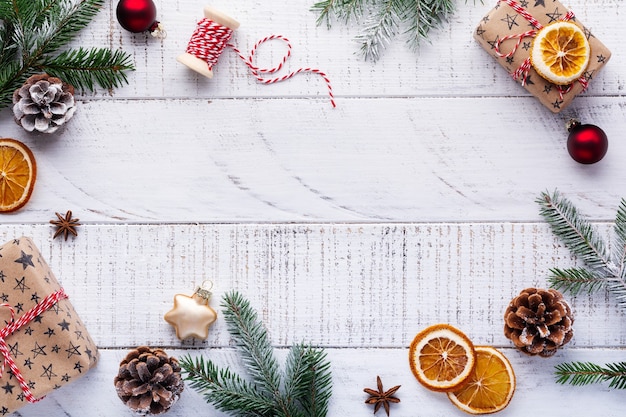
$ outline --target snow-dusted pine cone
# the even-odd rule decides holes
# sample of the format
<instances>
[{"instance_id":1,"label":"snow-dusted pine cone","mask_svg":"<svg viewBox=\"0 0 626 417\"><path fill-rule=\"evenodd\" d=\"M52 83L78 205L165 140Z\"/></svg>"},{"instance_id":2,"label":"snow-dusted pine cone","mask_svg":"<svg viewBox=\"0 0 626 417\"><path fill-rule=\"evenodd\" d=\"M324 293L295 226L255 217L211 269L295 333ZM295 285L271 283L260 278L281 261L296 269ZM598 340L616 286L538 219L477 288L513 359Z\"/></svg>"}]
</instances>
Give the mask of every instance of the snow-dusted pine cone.
<instances>
[{"instance_id":1,"label":"snow-dusted pine cone","mask_svg":"<svg viewBox=\"0 0 626 417\"><path fill-rule=\"evenodd\" d=\"M552 356L558 348L569 342L573 335L572 325L574 321L571 309L559 291L552 289L527 288L511 301L505 312L504 317L505 322L504 329L505 336L511 340L519 350L530 355L539 355L545 357Z\"/></svg>"},{"instance_id":2,"label":"snow-dusted pine cone","mask_svg":"<svg viewBox=\"0 0 626 417\"><path fill-rule=\"evenodd\" d=\"M29 132L36 131L47 133L54 132L71 118L76 110L74 96L74 87L61 80L44 73L34 75L28 78L22 87L16 90L13 95L13 111L16 122Z\"/></svg>"},{"instance_id":3,"label":"snow-dusted pine cone","mask_svg":"<svg viewBox=\"0 0 626 417\"><path fill-rule=\"evenodd\" d=\"M121 400L132 410L142 415L150 414L154 415L166 412L178 399L184 388L184 382L180 374L181 369L176 358L170 357L161 349L152 349L146 346L141 346L129 352L125 359L121 362L118 374L114 380L117 393Z\"/></svg>"}]
</instances>

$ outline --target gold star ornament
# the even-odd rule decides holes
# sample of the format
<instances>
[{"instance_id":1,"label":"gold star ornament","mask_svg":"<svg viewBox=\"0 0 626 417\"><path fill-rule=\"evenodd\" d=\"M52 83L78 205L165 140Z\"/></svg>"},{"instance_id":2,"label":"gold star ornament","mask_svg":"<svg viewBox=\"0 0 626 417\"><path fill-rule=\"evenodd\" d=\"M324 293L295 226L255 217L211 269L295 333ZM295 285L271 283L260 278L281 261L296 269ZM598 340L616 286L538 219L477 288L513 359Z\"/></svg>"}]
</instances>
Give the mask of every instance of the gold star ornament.
<instances>
[{"instance_id":1,"label":"gold star ornament","mask_svg":"<svg viewBox=\"0 0 626 417\"><path fill-rule=\"evenodd\" d=\"M176 336L181 340L191 337L204 340L208 337L209 328L215 321L217 317L217 313L209 305L209 301L212 294L204 285L202 287L198 287L192 296L177 293L174 297L174 307L164 315L164 320L174 327L176 332Z\"/></svg>"}]
</instances>

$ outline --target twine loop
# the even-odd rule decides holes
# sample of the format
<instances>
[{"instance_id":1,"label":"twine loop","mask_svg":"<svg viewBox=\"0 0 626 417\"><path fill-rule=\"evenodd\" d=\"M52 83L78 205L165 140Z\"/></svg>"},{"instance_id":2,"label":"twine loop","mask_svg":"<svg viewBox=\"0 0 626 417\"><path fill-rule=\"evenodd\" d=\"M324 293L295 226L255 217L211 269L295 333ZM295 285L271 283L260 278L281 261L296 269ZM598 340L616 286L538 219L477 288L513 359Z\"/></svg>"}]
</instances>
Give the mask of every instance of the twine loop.
<instances>
[{"instance_id":1,"label":"twine loop","mask_svg":"<svg viewBox=\"0 0 626 417\"><path fill-rule=\"evenodd\" d=\"M504 2L520 15L526 19L535 29L530 30L522 33L509 35L497 39L494 45L496 55L502 58L508 58L514 55L524 38L530 37L534 38L537 34L544 26L531 15L527 10L514 0L498 0ZM515 81L521 79L522 86L526 85L530 70L532 67L530 57L527 57L517 69L510 74ZM556 85L561 101L564 95L570 92L572 88L572 83L566 86ZM513 46L510 51L506 53L502 52L501 47L502 43L512 39L517 39L517 41ZM570 10L559 20L564 21L570 21L575 17L574 12ZM588 86L588 81L583 75L577 80L581 85L584 93Z\"/></svg>"},{"instance_id":2,"label":"twine loop","mask_svg":"<svg viewBox=\"0 0 626 417\"><path fill-rule=\"evenodd\" d=\"M16 322L15 317L15 311L11 305L4 303L0 305L0 307L8 308L11 313L11 318L4 328L0 329L0 352L3 357L2 363L0 366L0 378L3 374L6 366L10 368L12 374L18 381L26 400L32 403L39 401L44 397L36 398L33 394L25 379L12 356L7 343L5 339L30 322L38 316L49 309L61 299L68 298L63 289L61 289L50 294L27 312L20 317Z\"/></svg>"},{"instance_id":3,"label":"twine loop","mask_svg":"<svg viewBox=\"0 0 626 417\"><path fill-rule=\"evenodd\" d=\"M246 58L239 49L229 42L233 34L233 30L208 18L203 18L198 23L187 46L186 52L206 62L210 70L217 63L219 58L226 47L231 48L248 67L256 79L263 84L270 84L287 80L300 73L307 72L319 75L325 81L332 106L336 107L330 79L324 72L316 68L302 67L287 74L273 78L265 78L261 74L273 74L281 70L291 55L292 46L289 39L281 35L271 35L257 41ZM286 43L287 51L278 65L272 68L258 67L254 62L254 57L259 46L271 40L280 40Z\"/></svg>"}]
</instances>

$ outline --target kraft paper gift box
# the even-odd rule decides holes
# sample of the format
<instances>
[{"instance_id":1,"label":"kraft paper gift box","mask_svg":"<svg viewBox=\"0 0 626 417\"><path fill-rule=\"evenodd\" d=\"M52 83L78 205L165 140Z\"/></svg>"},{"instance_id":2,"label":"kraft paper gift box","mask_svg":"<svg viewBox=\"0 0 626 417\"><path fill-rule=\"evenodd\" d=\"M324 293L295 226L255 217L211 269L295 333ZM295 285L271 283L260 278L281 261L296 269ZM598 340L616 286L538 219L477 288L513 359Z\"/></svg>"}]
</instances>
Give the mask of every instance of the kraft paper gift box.
<instances>
[{"instance_id":1,"label":"kraft paper gift box","mask_svg":"<svg viewBox=\"0 0 626 417\"><path fill-rule=\"evenodd\" d=\"M0 328L0 359L4 365L0 383L0 416L10 413L29 403L36 401L50 392L85 375L98 362L97 348L59 283L31 239L22 237L0 246Z\"/></svg>"},{"instance_id":2,"label":"kraft paper gift box","mask_svg":"<svg viewBox=\"0 0 626 417\"><path fill-rule=\"evenodd\" d=\"M556 0L521 0L517 2L510 0L500 0L496 5L480 22L473 36L483 48L491 55L505 68L506 72L513 76L529 56L533 38L532 36L524 36L520 41L519 46L514 49L520 35L536 28L524 16L517 7L521 7L522 12L527 12L543 26L561 20L567 20L568 9ZM523 75L518 74L517 81L523 84L525 89L538 99L541 103L553 112L558 113L569 105L575 97L584 90L584 81L591 83L597 77L600 70L610 59L611 53L581 22L577 20L574 14L569 20L582 28L588 40L591 51L589 64L582 77L583 83L576 81L568 86L558 86L542 78L531 66L527 74L525 84ZM514 50L516 50L510 57L503 56ZM512 39L502 40L512 35ZM499 47L500 54L496 53Z\"/></svg>"}]
</instances>

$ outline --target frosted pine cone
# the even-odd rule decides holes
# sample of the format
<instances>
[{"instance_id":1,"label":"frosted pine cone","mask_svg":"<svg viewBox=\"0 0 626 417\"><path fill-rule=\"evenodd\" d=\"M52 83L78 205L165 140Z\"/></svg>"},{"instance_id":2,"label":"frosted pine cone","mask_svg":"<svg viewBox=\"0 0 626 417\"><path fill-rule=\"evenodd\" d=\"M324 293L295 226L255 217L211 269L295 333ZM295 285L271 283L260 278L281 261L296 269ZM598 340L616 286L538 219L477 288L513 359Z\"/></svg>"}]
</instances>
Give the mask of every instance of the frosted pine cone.
<instances>
[{"instance_id":1,"label":"frosted pine cone","mask_svg":"<svg viewBox=\"0 0 626 417\"><path fill-rule=\"evenodd\" d=\"M505 322L504 329L505 336L511 340L519 350L530 355L539 355L545 357L552 356L558 348L569 342L573 335L572 325L574 321L571 309L559 291L552 289L527 288L511 301L505 312L504 317Z\"/></svg>"},{"instance_id":2,"label":"frosted pine cone","mask_svg":"<svg viewBox=\"0 0 626 417\"><path fill-rule=\"evenodd\" d=\"M118 373L114 380L117 393L121 400L132 410L142 415L151 414L155 415L166 412L178 399L184 388L184 383L180 373L181 369L176 358L170 357L161 349L152 349L146 346L141 346L136 349L132 350L121 363Z\"/></svg>"},{"instance_id":3,"label":"frosted pine cone","mask_svg":"<svg viewBox=\"0 0 626 417\"><path fill-rule=\"evenodd\" d=\"M46 74L37 74L28 78L22 87L16 90L13 95L13 111L16 122L29 132L36 131L47 133L53 133L70 119L76 110L74 96L74 88L70 85L55 77L51 77Z\"/></svg>"}]
</instances>

